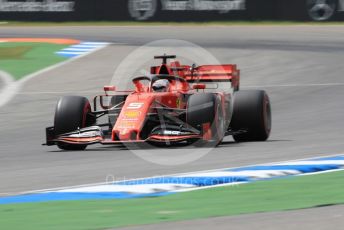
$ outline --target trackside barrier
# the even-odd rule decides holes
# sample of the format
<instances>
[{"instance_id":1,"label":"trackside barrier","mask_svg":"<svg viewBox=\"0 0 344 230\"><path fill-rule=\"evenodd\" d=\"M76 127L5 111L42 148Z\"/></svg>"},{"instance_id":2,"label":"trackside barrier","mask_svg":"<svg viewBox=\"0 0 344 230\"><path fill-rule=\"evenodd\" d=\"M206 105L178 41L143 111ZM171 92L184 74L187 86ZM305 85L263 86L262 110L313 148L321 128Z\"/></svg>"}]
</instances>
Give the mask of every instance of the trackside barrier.
<instances>
[{"instance_id":1,"label":"trackside barrier","mask_svg":"<svg viewBox=\"0 0 344 230\"><path fill-rule=\"evenodd\" d=\"M337 20L343 20L344 4L344 0L323 0L319 1L311 0L0 0L0 20L33 21L138 21L207 21L250 20L312 20L316 21Z\"/></svg>"}]
</instances>

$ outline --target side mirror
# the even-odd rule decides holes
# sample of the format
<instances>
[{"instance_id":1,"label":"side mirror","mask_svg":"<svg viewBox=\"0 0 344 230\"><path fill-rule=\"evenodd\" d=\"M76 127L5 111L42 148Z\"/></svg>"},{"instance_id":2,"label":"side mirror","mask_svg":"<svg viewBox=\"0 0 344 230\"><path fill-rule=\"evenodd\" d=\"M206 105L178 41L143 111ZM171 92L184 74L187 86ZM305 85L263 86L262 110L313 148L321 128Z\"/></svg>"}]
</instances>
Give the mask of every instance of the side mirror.
<instances>
[{"instance_id":1,"label":"side mirror","mask_svg":"<svg viewBox=\"0 0 344 230\"><path fill-rule=\"evenodd\" d=\"M116 87L114 86L104 86L104 90L106 95L108 95L108 92L112 91L112 92L116 91Z\"/></svg>"},{"instance_id":2,"label":"side mirror","mask_svg":"<svg viewBox=\"0 0 344 230\"><path fill-rule=\"evenodd\" d=\"M193 89L197 90L204 89L202 90L206 89L206 85L204 84L194 84L193 87Z\"/></svg>"}]
</instances>

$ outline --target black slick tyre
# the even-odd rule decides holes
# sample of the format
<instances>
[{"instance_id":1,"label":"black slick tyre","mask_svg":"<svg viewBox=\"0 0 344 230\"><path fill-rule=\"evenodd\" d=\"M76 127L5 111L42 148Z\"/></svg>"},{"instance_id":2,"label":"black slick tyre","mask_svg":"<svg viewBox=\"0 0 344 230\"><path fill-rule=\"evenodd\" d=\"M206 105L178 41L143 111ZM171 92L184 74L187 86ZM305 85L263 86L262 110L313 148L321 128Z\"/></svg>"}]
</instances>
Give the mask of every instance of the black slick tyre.
<instances>
[{"instance_id":1,"label":"black slick tyre","mask_svg":"<svg viewBox=\"0 0 344 230\"><path fill-rule=\"evenodd\" d=\"M233 116L231 122L231 127L233 131L240 131L232 136L236 142L259 141L266 141L270 135L271 129L271 107L269 98L266 92L261 90L248 90L246 91L239 91L234 94L234 107ZM241 129L244 132L240 132Z\"/></svg>"},{"instance_id":2,"label":"black slick tyre","mask_svg":"<svg viewBox=\"0 0 344 230\"><path fill-rule=\"evenodd\" d=\"M90 104L87 98L78 96L65 96L60 99L57 104L55 114L54 123L55 131L55 135L59 135L77 130L79 128L83 128L91 125L95 122L87 115L91 112ZM63 150L85 150L87 146L85 145L72 144L62 143L58 143L58 147Z\"/></svg>"},{"instance_id":3,"label":"black slick tyre","mask_svg":"<svg viewBox=\"0 0 344 230\"><path fill-rule=\"evenodd\" d=\"M211 145L215 146L219 144L222 140L224 135L225 130L224 125L224 116L220 99L218 98L216 94L208 93L201 93L195 94L190 96L188 100L187 109L187 117L186 119L188 124L197 129L202 131L202 125L206 123L210 123L210 127L212 135L212 139L211 142L208 142L200 140L193 143L196 145L199 146L207 146Z\"/></svg>"}]
</instances>

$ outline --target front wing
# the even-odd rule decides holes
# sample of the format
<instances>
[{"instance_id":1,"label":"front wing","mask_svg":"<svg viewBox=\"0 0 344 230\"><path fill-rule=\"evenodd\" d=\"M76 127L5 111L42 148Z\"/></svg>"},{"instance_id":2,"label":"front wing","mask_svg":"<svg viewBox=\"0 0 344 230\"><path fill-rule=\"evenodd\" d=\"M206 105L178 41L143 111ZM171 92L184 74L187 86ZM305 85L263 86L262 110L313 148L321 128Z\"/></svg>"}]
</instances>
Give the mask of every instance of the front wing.
<instances>
[{"instance_id":1,"label":"front wing","mask_svg":"<svg viewBox=\"0 0 344 230\"><path fill-rule=\"evenodd\" d=\"M54 127L50 127L46 128L46 141L45 145L51 146L60 143L79 145L104 144L114 144L137 143L150 142L171 143L175 143L184 141L189 140L202 139L203 135L199 132L196 132L193 130L168 130L167 129L160 132L153 133L143 140L112 140L104 134L102 129L98 126L92 126L88 127L64 134L59 135L55 135L54 131Z\"/></svg>"}]
</instances>

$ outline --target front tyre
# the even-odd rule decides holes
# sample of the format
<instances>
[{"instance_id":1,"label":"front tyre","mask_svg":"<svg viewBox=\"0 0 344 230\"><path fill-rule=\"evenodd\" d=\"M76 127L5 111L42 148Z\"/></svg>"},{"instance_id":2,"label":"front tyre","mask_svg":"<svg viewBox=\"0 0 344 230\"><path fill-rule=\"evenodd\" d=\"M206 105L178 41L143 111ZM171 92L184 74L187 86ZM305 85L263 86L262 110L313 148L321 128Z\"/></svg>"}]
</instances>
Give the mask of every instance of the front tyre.
<instances>
[{"instance_id":1,"label":"front tyre","mask_svg":"<svg viewBox=\"0 0 344 230\"><path fill-rule=\"evenodd\" d=\"M57 104L56 108L54 121L55 133L57 135L59 135L77 130L91 125L95 122L89 115L91 111L91 107L89 102L87 98L78 96L65 96L60 99ZM84 145L61 143L57 143L58 147L63 150L85 150L88 145Z\"/></svg>"},{"instance_id":2,"label":"front tyre","mask_svg":"<svg viewBox=\"0 0 344 230\"><path fill-rule=\"evenodd\" d=\"M208 93L198 93L190 96L188 100L187 109L187 123L193 127L207 133L207 130L203 130L203 124L209 124L209 128L211 132L211 138L210 142L200 140L194 143L197 145L204 146L209 146L209 147L218 145L222 140L224 136L225 130L225 126L224 115L222 107L220 98L216 94Z\"/></svg>"},{"instance_id":3,"label":"front tyre","mask_svg":"<svg viewBox=\"0 0 344 230\"><path fill-rule=\"evenodd\" d=\"M255 141L266 141L270 135L271 129L271 107L269 98L266 92L261 90L249 90L245 91L239 91L234 94L234 109L231 124L231 129L238 132L233 135L234 140L238 142Z\"/></svg>"}]
</instances>

